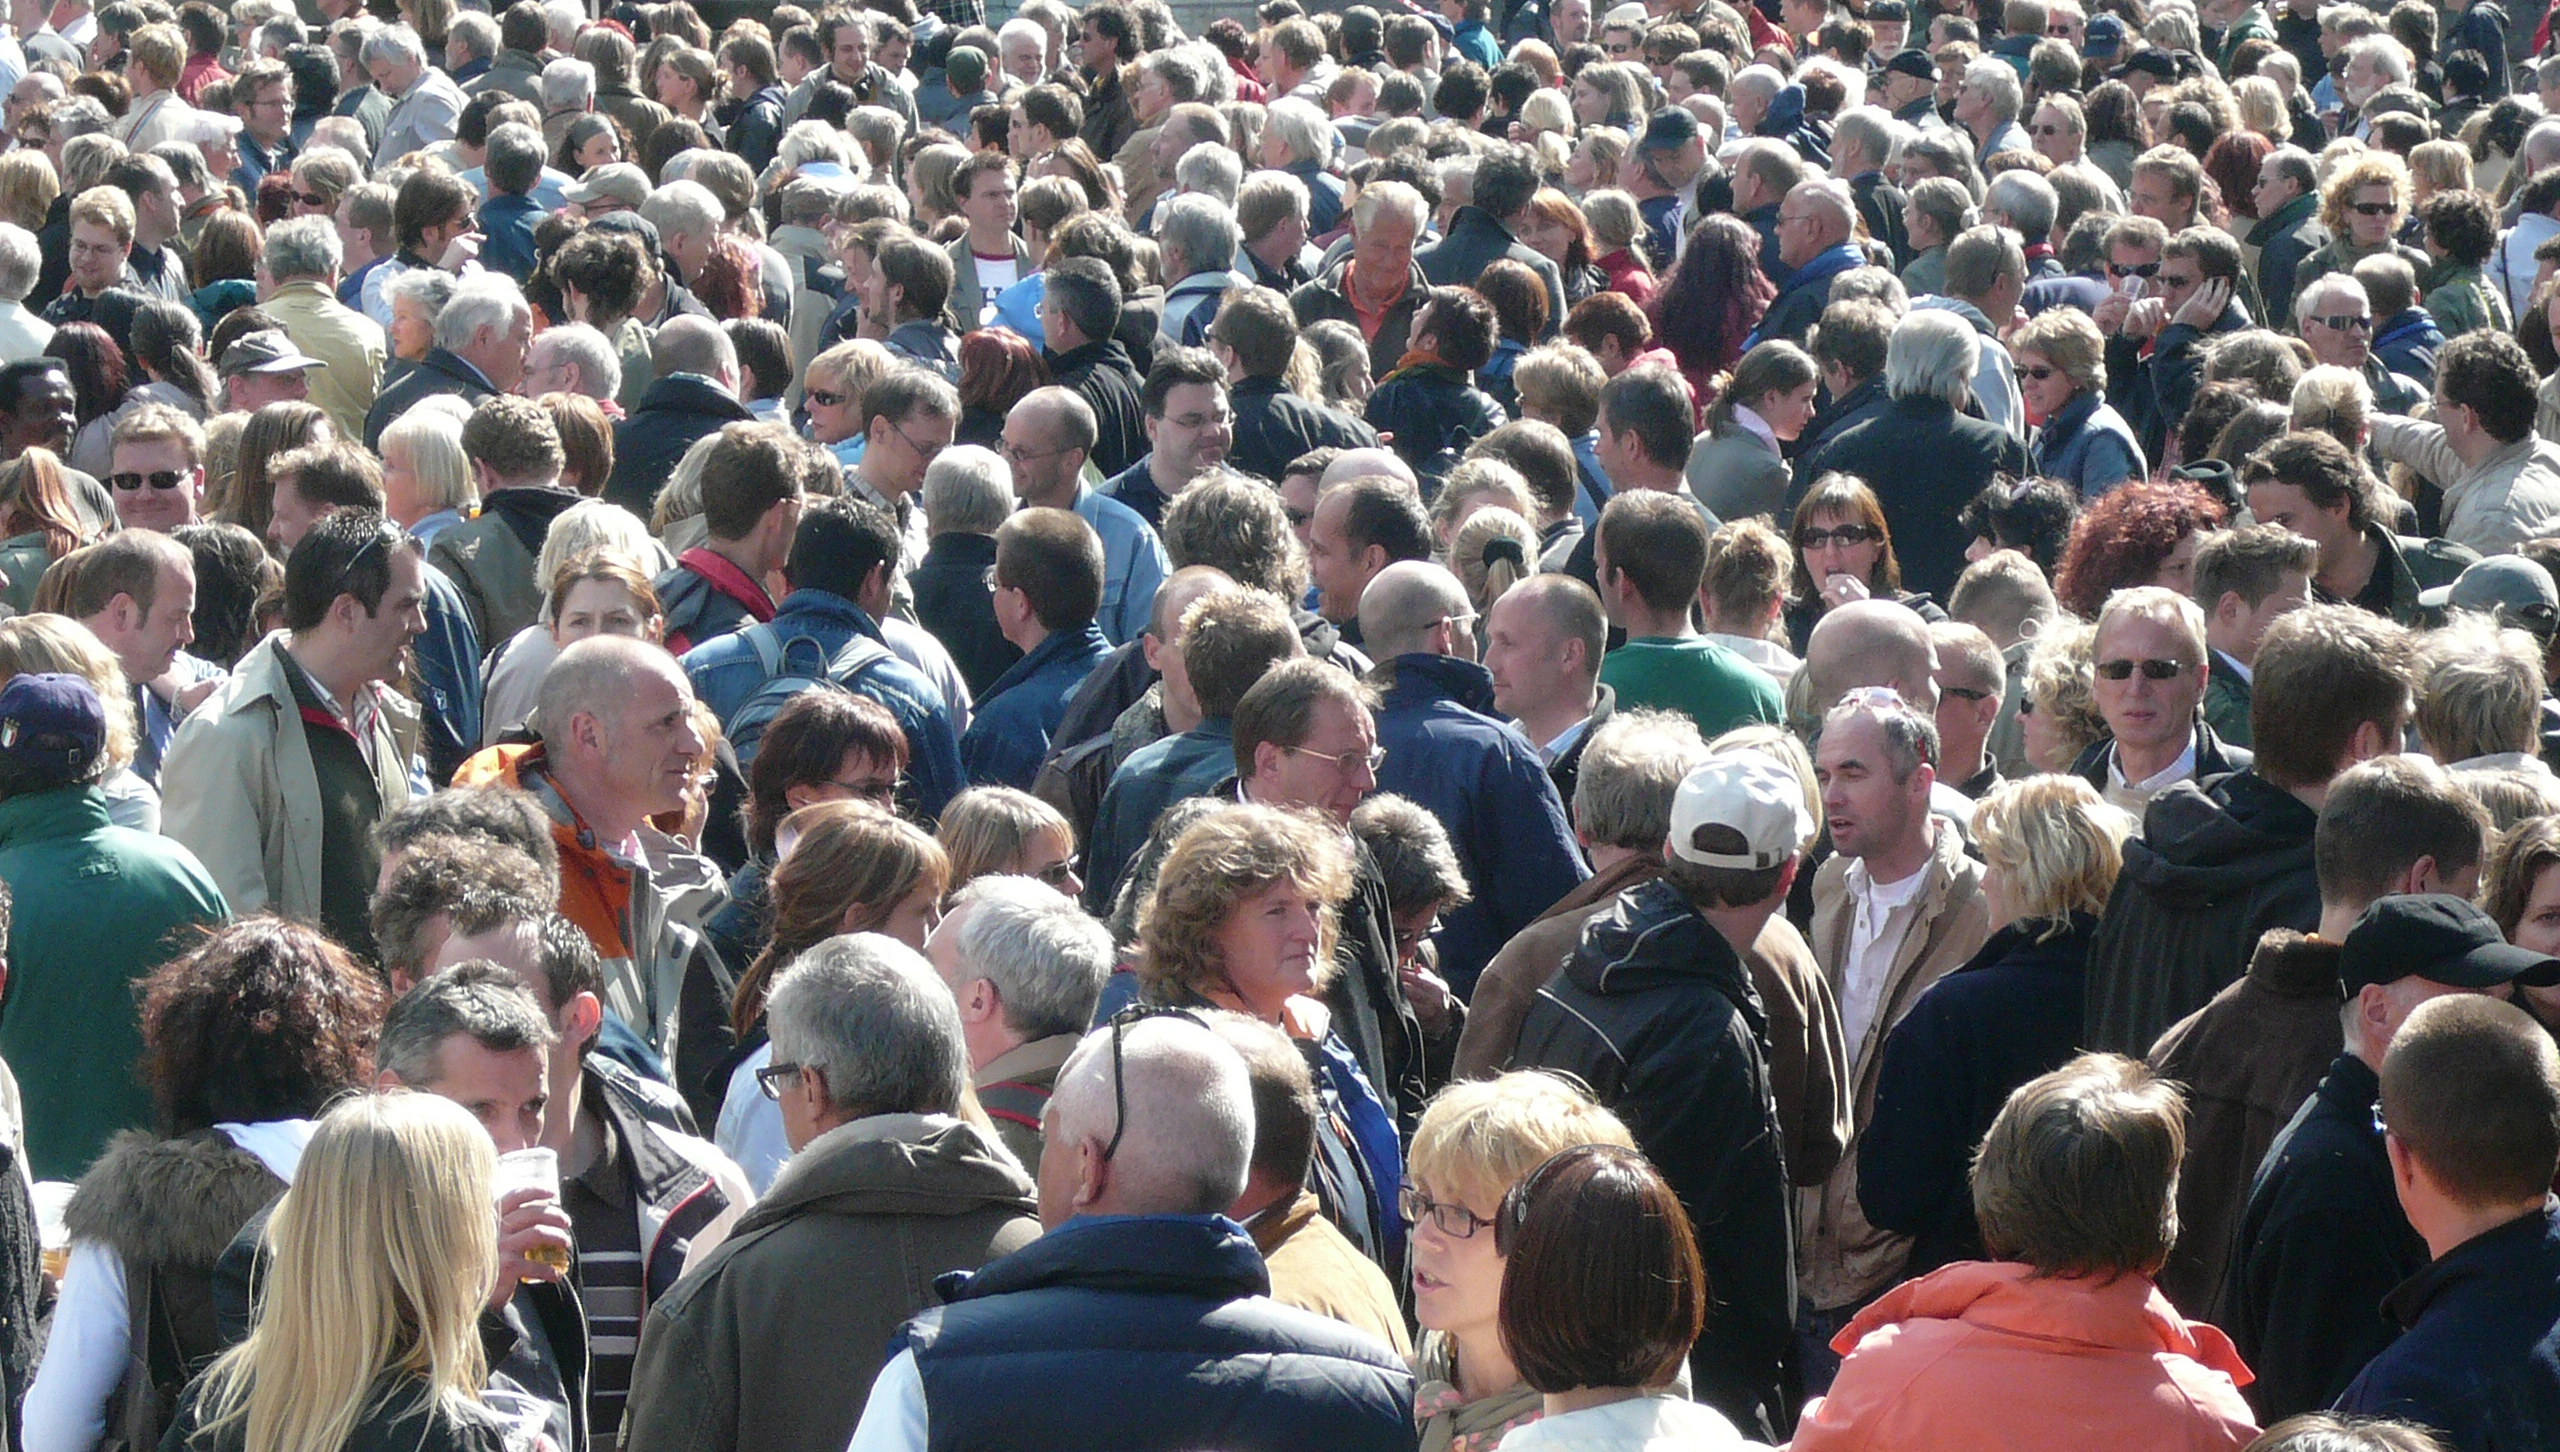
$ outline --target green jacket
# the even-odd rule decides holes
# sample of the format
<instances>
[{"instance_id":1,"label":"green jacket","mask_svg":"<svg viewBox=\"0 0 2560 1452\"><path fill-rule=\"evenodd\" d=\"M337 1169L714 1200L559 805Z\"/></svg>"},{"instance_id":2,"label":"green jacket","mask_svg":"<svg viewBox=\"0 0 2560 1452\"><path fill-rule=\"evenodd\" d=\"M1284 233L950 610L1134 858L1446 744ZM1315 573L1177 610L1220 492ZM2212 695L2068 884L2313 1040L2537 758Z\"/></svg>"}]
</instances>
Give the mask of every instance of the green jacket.
<instances>
[{"instance_id":1,"label":"green jacket","mask_svg":"<svg viewBox=\"0 0 2560 1452\"><path fill-rule=\"evenodd\" d=\"M34 598L42 577L52 561L41 531L0 540L0 604L8 605L10 614L26 614L32 611Z\"/></svg>"},{"instance_id":2,"label":"green jacket","mask_svg":"<svg viewBox=\"0 0 2560 1452\"><path fill-rule=\"evenodd\" d=\"M2421 275L2422 305L2448 339L2482 328L2509 331L2513 325L2505 298L2485 281L2481 266L2456 264L2449 260Z\"/></svg>"},{"instance_id":3,"label":"green jacket","mask_svg":"<svg viewBox=\"0 0 2560 1452\"><path fill-rule=\"evenodd\" d=\"M205 869L177 842L111 825L104 796L96 787L68 787L0 800L0 880L9 888L6 994L0 998L0 1049L21 1082L30 1163L38 1179L75 1179L118 1131L150 1127L153 1106L135 1071L142 1050L134 985L188 944L195 926L221 924L229 915L224 898Z\"/></svg>"},{"instance_id":4,"label":"green jacket","mask_svg":"<svg viewBox=\"0 0 2560 1452\"><path fill-rule=\"evenodd\" d=\"M2202 705L2207 724L2220 739L2229 744L2246 748L2251 746L2251 684L2226 667L2217 653L2213 663Z\"/></svg>"}]
</instances>

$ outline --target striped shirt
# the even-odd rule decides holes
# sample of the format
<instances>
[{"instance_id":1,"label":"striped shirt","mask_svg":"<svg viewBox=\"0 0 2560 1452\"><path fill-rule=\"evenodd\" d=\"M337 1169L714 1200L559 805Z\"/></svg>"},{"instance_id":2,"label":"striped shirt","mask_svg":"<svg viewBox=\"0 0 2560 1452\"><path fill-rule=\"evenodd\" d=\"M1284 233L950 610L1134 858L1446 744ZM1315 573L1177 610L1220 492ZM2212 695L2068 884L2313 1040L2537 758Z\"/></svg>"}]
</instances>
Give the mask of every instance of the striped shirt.
<instances>
[{"instance_id":1,"label":"striped shirt","mask_svg":"<svg viewBox=\"0 0 2560 1452\"><path fill-rule=\"evenodd\" d=\"M590 1357L587 1394L591 1445L600 1452L617 1447L645 1305L645 1269L633 1188L629 1182L629 1148L621 1142L614 1119L588 1105L581 1108L603 1145L596 1159L578 1176L563 1181L563 1203L573 1223L579 1288L589 1325Z\"/></svg>"}]
</instances>

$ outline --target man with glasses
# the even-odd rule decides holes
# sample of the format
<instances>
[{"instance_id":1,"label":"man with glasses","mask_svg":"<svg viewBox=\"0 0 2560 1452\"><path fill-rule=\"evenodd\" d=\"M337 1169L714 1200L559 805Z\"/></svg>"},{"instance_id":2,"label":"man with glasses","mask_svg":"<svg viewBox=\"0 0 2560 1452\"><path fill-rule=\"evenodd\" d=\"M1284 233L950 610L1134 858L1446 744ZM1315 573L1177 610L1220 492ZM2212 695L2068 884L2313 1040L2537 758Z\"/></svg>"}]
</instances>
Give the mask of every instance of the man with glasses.
<instances>
[{"instance_id":1,"label":"man with glasses","mask_svg":"<svg viewBox=\"0 0 2560 1452\"><path fill-rule=\"evenodd\" d=\"M2162 458L2167 440L2180 424L2201 380L2205 353L2213 338L2252 326L2239 292L2243 263L2237 242L2217 227L2198 225L2170 236L2160 251L2157 270L2136 300L2128 288L2103 301L2093 319L2110 339L2106 348L2110 401L2135 429L2146 458ZM2111 233L2110 257L2124 251Z\"/></svg>"},{"instance_id":2,"label":"man with glasses","mask_svg":"<svg viewBox=\"0 0 2560 1452\"><path fill-rule=\"evenodd\" d=\"M1033 390L1008 411L999 447L1011 469L1015 494L1021 507L1070 509L1094 529L1104 548L1104 587L1096 619L1107 639L1120 646L1146 632L1156 592L1172 568L1154 527L1131 506L1086 484L1081 475L1095 443L1097 423L1091 406L1073 390L1052 385Z\"/></svg>"},{"instance_id":3,"label":"man with glasses","mask_svg":"<svg viewBox=\"0 0 2560 1452\"><path fill-rule=\"evenodd\" d=\"M1226 371L1205 348L1160 347L1139 396L1149 451L1103 486L1105 492L1159 529L1164 506L1201 474L1224 465L1233 437L1234 417L1228 397Z\"/></svg>"},{"instance_id":4,"label":"man with glasses","mask_svg":"<svg viewBox=\"0 0 2560 1452\"><path fill-rule=\"evenodd\" d=\"M1041 1121L1059 1070L1082 1039L1116 958L1109 932L1052 885L1029 878L1002 875L978 878L959 890L926 946L927 956L958 1004L974 1090L1004 1143L1026 1167L1038 1166L1042 1153Z\"/></svg>"},{"instance_id":5,"label":"man with glasses","mask_svg":"<svg viewBox=\"0 0 2560 1452\"><path fill-rule=\"evenodd\" d=\"M2304 149L2289 144L2277 147L2262 160L2250 201L2258 219L2243 240L2259 252L2257 279L2262 297L2269 300L2270 324L2282 326L2288 313L2299 316L2295 295L2300 264L2329 239L2319 220L2320 200L2315 159Z\"/></svg>"},{"instance_id":6,"label":"man with glasses","mask_svg":"<svg viewBox=\"0 0 2560 1452\"><path fill-rule=\"evenodd\" d=\"M2041 98L2026 130L2036 151L2054 163L2055 171L2069 168L2096 188L2103 201L2100 211L2123 212L2125 204L2122 191L2106 172L2089 159L2086 149L2086 117L2081 101L2072 95L2052 94Z\"/></svg>"},{"instance_id":7,"label":"man with glasses","mask_svg":"<svg viewBox=\"0 0 2560 1452\"><path fill-rule=\"evenodd\" d=\"M986 571L997 627L1023 654L978 696L973 721L962 741L962 758L973 783L1029 789L1073 693L1112 650L1094 620L1103 584L1104 562L1098 536L1080 517L1066 510L1035 508L1016 512L994 531L994 562Z\"/></svg>"},{"instance_id":8,"label":"man with glasses","mask_svg":"<svg viewBox=\"0 0 2560 1452\"><path fill-rule=\"evenodd\" d=\"M239 162L228 179L246 193L254 196L260 180L268 173L289 168L298 153L290 135L295 107L292 73L281 61L261 59L244 66L232 83L233 111L242 126L234 143Z\"/></svg>"},{"instance_id":9,"label":"man with glasses","mask_svg":"<svg viewBox=\"0 0 2560 1452\"><path fill-rule=\"evenodd\" d=\"M1777 253L1787 271L1784 283L1747 341L1752 344L1776 340L1802 345L1827 304L1832 282L1840 273L1865 264L1865 255L1852 240L1856 214L1854 199L1846 183L1825 178L1802 181L1781 199L1776 216Z\"/></svg>"},{"instance_id":10,"label":"man with glasses","mask_svg":"<svg viewBox=\"0 0 2560 1452\"><path fill-rule=\"evenodd\" d=\"M182 411L160 404L143 404L120 418L112 436L111 471L107 482L113 495L117 519L124 529L169 532L197 521L204 485L202 428Z\"/></svg>"},{"instance_id":11,"label":"man with glasses","mask_svg":"<svg viewBox=\"0 0 2560 1452\"><path fill-rule=\"evenodd\" d=\"M2210 667L2204 612L2187 597L2159 587L2145 586L2123 590L2110 597L2099 617L2093 651L2095 704L2110 734L2084 752L2073 768L2111 803L2139 819L2152 799L2177 782L2206 779L2249 766L2250 752L2224 742L2200 715Z\"/></svg>"},{"instance_id":12,"label":"man with glasses","mask_svg":"<svg viewBox=\"0 0 2560 1452\"><path fill-rule=\"evenodd\" d=\"M2363 377L2378 412L2406 416L2428 400L2426 385L2390 370L2371 347L2376 323L2364 288L2350 272L2331 272L2305 283L2296 302L2295 327L2318 364L2347 369Z\"/></svg>"},{"instance_id":13,"label":"man with glasses","mask_svg":"<svg viewBox=\"0 0 2560 1452\"><path fill-rule=\"evenodd\" d=\"M851 401L866 440L862 456L845 480L849 495L888 510L899 525L902 546L897 573L902 574L920 562L930 546L929 528L916 498L932 460L953 442L961 411L958 396L951 384L923 368L899 366Z\"/></svg>"},{"instance_id":14,"label":"man with glasses","mask_svg":"<svg viewBox=\"0 0 2560 1452\"><path fill-rule=\"evenodd\" d=\"M2560 525L2560 447L2534 434L2536 374L2523 348L2508 335L2483 330L2454 339L2439 356L2434 392L2434 420L2423 422L2379 415L2372 420L2374 452L2385 462L2406 464L2443 491L2442 537L2486 555L2510 550Z\"/></svg>"},{"instance_id":15,"label":"man with glasses","mask_svg":"<svg viewBox=\"0 0 2560 1452\"><path fill-rule=\"evenodd\" d=\"M2003 783L1996 761L1988 751L1989 735L2001 712L2006 676L2002 655L1990 636L1974 625L1942 620L1928 626L1938 663L1935 676L1939 696L1934 715L1941 742L1942 779L1969 800L1979 801Z\"/></svg>"}]
</instances>

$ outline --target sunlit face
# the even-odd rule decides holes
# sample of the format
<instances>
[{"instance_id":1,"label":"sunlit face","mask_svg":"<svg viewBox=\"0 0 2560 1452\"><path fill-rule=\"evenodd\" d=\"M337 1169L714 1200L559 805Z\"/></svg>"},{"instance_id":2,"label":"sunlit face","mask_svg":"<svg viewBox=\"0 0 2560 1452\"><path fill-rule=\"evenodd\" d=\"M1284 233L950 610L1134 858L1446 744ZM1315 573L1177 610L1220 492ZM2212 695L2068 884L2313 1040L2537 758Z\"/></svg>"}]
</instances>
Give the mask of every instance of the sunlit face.
<instances>
[{"instance_id":1,"label":"sunlit face","mask_svg":"<svg viewBox=\"0 0 2560 1452\"><path fill-rule=\"evenodd\" d=\"M703 99L692 77L672 63L662 61L656 73L656 87L660 104L687 114L698 108Z\"/></svg>"},{"instance_id":2,"label":"sunlit face","mask_svg":"<svg viewBox=\"0 0 2560 1452\"><path fill-rule=\"evenodd\" d=\"M1926 812L1927 792L1916 769L1910 777L1896 781L1884 727L1870 716L1855 714L1827 726L1817 746L1816 773L1835 846L1843 856L1856 858L1890 850L1907 839L1914 821Z\"/></svg>"},{"instance_id":3,"label":"sunlit face","mask_svg":"<svg viewBox=\"0 0 2560 1452\"><path fill-rule=\"evenodd\" d=\"M649 816L681 810L705 744L694 724L692 692L684 676L668 661L666 669L637 672L619 709L597 719L606 789L628 809Z\"/></svg>"},{"instance_id":4,"label":"sunlit face","mask_svg":"<svg viewBox=\"0 0 2560 1452\"><path fill-rule=\"evenodd\" d=\"M93 296L104 291L120 279L125 268L131 245L129 239L120 239L110 230L82 218L73 222L70 233L69 270L72 280L83 292Z\"/></svg>"},{"instance_id":5,"label":"sunlit face","mask_svg":"<svg viewBox=\"0 0 2560 1452\"><path fill-rule=\"evenodd\" d=\"M1313 993L1319 980L1326 908L1324 900L1306 886L1284 876L1231 906L1215 935L1220 963L1226 982L1246 1011L1269 1022L1278 1022L1289 998Z\"/></svg>"},{"instance_id":6,"label":"sunlit face","mask_svg":"<svg viewBox=\"0 0 2560 1452\"><path fill-rule=\"evenodd\" d=\"M2190 732L2206 683L2207 665L2183 631L2155 618L2126 613L2107 620L2097 639L2093 656L2098 671L2092 686L2099 711L2118 743L2152 751L2182 740ZM2145 661L2169 661L2181 672L2167 680L2153 680L2141 667ZM2129 661L2135 668L2122 680L2109 679L2106 671Z\"/></svg>"},{"instance_id":7,"label":"sunlit face","mask_svg":"<svg viewBox=\"0 0 2560 1452\"><path fill-rule=\"evenodd\" d=\"M920 952L924 951L941 919L940 892L937 883L921 881L889 911L876 930Z\"/></svg>"},{"instance_id":8,"label":"sunlit face","mask_svg":"<svg viewBox=\"0 0 2560 1452\"><path fill-rule=\"evenodd\" d=\"M2251 192L2251 204L2256 215L2263 217L2271 215L2298 195L2298 189L2294 183L2281 176L2277 161L2273 156L2262 162L2257 180Z\"/></svg>"},{"instance_id":9,"label":"sunlit face","mask_svg":"<svg viewBox=\"0 0 2560 1452\"><path fill-rule=\"evenodd\" d=\"M2258 523L2274 525L2312 542L2324 558L2335 559L2335 552L2350 544L2356 531L2348 521L2348 504L2343 499L2327 511L2314 506L2303 489L2293 484L2262 480L2248 485L2248 501L2252 515Z\"/></svg>"},{"instance_id":10,"label":"sunlit face","mask_svg":"<svg viewBox=\"0 0 2560 1452\"><path fill-rule=\"evenodd\" d=\"M491 1051L466 1032L448 1035L435 1049L431 1082L411 1086L457 1103L480 1123L501 1155L540 1144L549 1100L548 1058L541 1048L531 1046L507 1051Z\"/></svg>"},{"instance_id":11,"label":"sunlit face","mask_svg":"<svg viewBox=\"0 0 2560 1452\"><path fill-rule=\"evenodd\" d=\"M2397 231L2402 209L2390 183L2376 183L2358 189L2351 200L2347 218L2351 238L2356 248L2370 250L2387 246Z\"/></svg>"},{"instance_id":12,"label":"sunlit face","mask_svg":"<svg viewBox=\"0 0 2560 1452\"><path fill-rule=\"evenodd\" d=\"M2030 127L2032 144L2037 152L2058 165L2075 159L2080 152L2080 137L2071 130L2062 114L2050 105L2038 106Z\"/></svg>"},{"instance_id":13,"label":"sunlit face","mask_svg":"<svg viewBox=\"0 0 2560 1452\"><path fill-rule=\"evenodd\" d=\"M1560 266L1564 263L1573 235L1568 224L1550 218L1533 208L1526 213L1518 234L1518 240Z\"/></svg>"},{"instance_id":14,"label":"sunlit face","mask_svg":"<svg viewBox=\"0 0 2560 1452\"><path fill-rule=\"evenodd\" d=\"M413 296L395 295L393 299L393 322L388 336L395 357L414 361L424 358L433 349L434 327L421 300Z\"/></svg>"},{"instance_id":15,"label":"sunlit face","mask_svg":"<svg viewBox=\"0 0 2560 1452\"><path fill-rule=\"evenodd\" d=\"M1796 439L1813 415L1819 380L1809 380L1798 388L1765 394L1752 406L1783 442Z\"/></svg>"},{"instance_id":16,"label":"sunlit face","mask_svg":"<svg viewBox=\"0 0 2560 1452\"><path fill-rule=\"evenodd\" d=\"M2128 206L2133 215L2155 219L2174 232L2185 226L2192 208L2192 200L2176 196L2169 175L2153 168L2139 168L2133 174L2128 193Z\"/></svg>"},{"instance_id":17,"label":"sunlit face","mask_svg":"<svg viewBox=\"0 0 2560 1452\"><path fill-rule=\"evenodd\" d=\"M1144 425L1153 450L1180 465L1186 477L1222 464L1232 443L1233 414L1222 387L1212 384L1180 384L1167 393L1164 417L1147 417Z\"/></svg>"},{"instance_id":18,"label":"sunlit face","mask_svg":"<svg viewBox=\"0 0 2560 1452\"><path fill-rule=\"evenodd\" d=\"M859 419L852 396L841 375L830 376L811 374L804 391L812 438L820 444L834 444L852 436L859 431Z\"/></svg>"},{"instance_id":19,"label":"sunlit face","mask_svg":"<svg viewBox=\"0 0 2560 1452\"><path fill-rule=\"evenodd\" d=\"M194 521L203 479L202 468L189 459L183 440L171 438L131 440L114 445L108 481L120 524L129 529L147 529L168 532ZM175 474L177 485L165 489L157 487L155 480ZM189 570L189 593L194 588Z\"/></svg>"},{"instance_id":20,"label":"sunlit face","mask_svg":"<svg viewBox=\"0 0 2560 1452\"><path fill-rule=\"evenodd\" d=\"M1442 1332L1463 1342L1472 1337L1498 1337L1500 1291L1505 1261L1497 1250L1491 1221L1499 1204L1479 1203L1452 1186L1416 1174L1411 1186L1424 1200L1465 1211L1425 1213L1411 1230L1411 1266L1416 1319L1424 1329ZM1469 1227L1473 1233L1460 1238L1442 1228L1443 1217Z\"/></svg>"},{"instance_id":21,"label":"sunlit face","mask_svg":"<svg viewBox=\"0 0 2560 1452\"><path fill-rule=\"evenodd\" d=\"M1835 575L1847 575L1867 584L1873 581L1885 547L1880 539L1847 539L1840 532L1844 526L1863 534L1872 533L1862 518L1817 510L1806 534L1804 558L1808 571L1817 585Z\"/></svg>"},{"instance_id":22,"label":"sunlit face","mask_svg":"<svg viewBox=\"0 0 2560 1452\"><path fill-rule=\"evenodd\" d=\"M1587 80L1576 78L1572 88L1572 108L1577 122L1585 126L1602 124L1607 118L1609 103L1608 95Z\"/></svg>"},{"instance_id":23,"label":"sunlit face","mask_svg":"<svg viewBox=\"0 0 2560 1452\"><path fill-rule=\"evenodd\" d=\"M1338 822L1346 822L1361 799L1378 785L1371 757L1377 746L1374 723L1366 709L1328 699L1315 709L1305 738L1296 749L1277 749L1277 762L1259 768L1253 784L1258 798L1280 804L1320 808Z\"/></svg>"},{"instance_id":24,"label":"sunlit face","mask_svg":"<svg viewBox=\"0 0 2560 1452\"><path fill-rule=\"evenodd\" d=\"M2065 372L2044 355L2023 349L2017 353L2017 373L2019 386L2031 419L2041 422L2051 417L2068 403L2075 391L2075 385Z\"/></svg>"},{"instance_id":25,"label":"sunlit face","mask_svg":"<svg viewBox=\"0 0 2560 1452\"><path fill-rule=\"evenodd\" d=\"M553 625L554 643L561 648L595 635L613 635L639 639L654 639L658 618L622 584L609 579L586 579L573 584L564 598Z\"/></svg>"},{"instance_id":26,"label":"sunlit face","mask_svg":"<svg viewBox=\"0 0 2560 1452\"><path fill-rule=\"evenodd\" d=\"M618 134L609 126L591 133L580 145L575 158L582 168L591 169L620 162L623 158Z\"/></svg>"}]
</instances>

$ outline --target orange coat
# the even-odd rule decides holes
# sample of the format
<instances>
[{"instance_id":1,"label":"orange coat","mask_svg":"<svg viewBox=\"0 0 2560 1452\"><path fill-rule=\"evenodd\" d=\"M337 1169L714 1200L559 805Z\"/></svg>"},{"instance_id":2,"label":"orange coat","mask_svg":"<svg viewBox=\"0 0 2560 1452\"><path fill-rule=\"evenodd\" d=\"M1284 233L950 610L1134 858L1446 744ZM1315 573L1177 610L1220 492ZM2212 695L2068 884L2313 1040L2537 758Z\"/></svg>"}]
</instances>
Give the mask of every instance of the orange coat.
<instances>
[{"instance_id":1,"label":"orange coat","mask_svg":"<svg viewBox=\"0 0 2560 1452\"><path fill-rule=\"evenodd\" d=\"M2211 1325L2186 1321L2145 1276L2113 1279L2035 1278L2026 1265L1965 1261L1897 1287L1860 1312L1831 1344L1848 1357L1828 1395L1808 1404L1791 1445L1794 1452L1887 1448L1905 1452L2238 1452L2258 1431L2238 1388L2254 1379L2225 1335Z\"/></svg>"}]
</instances>

